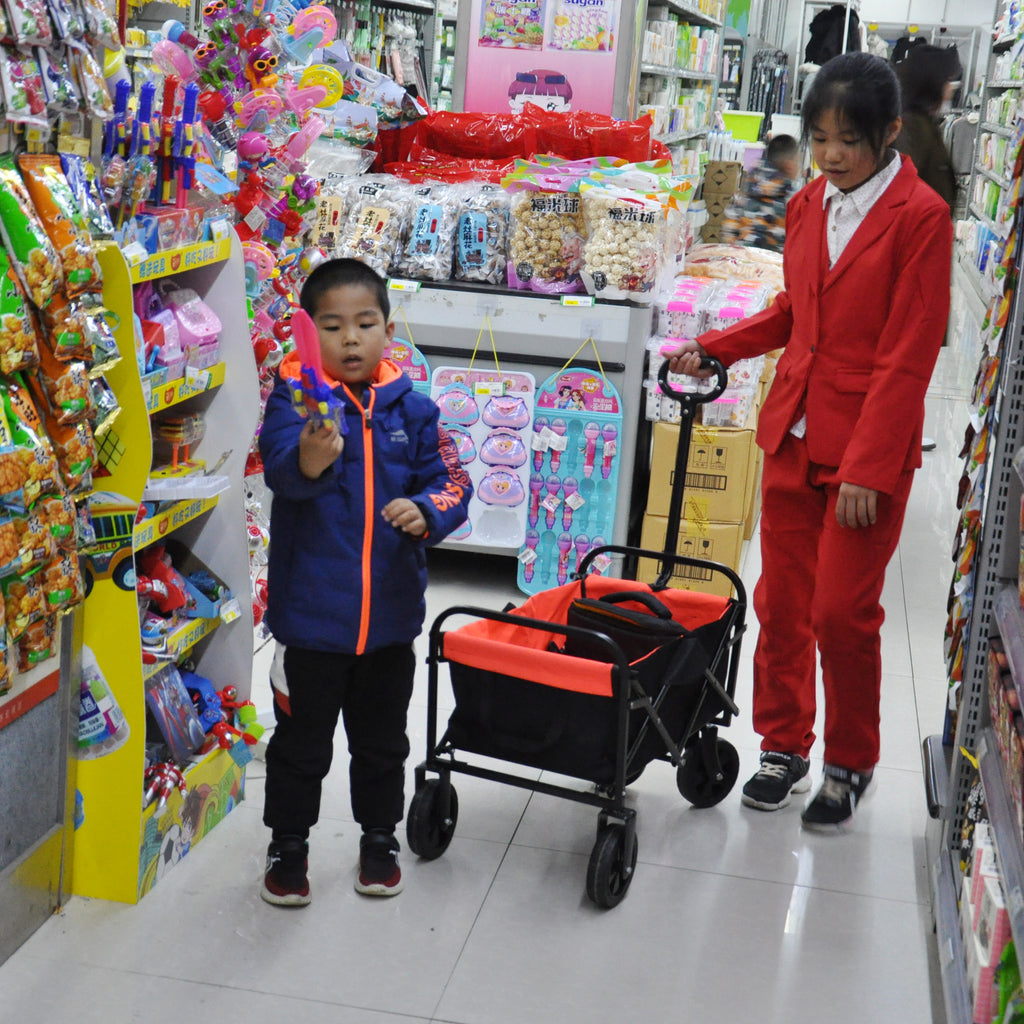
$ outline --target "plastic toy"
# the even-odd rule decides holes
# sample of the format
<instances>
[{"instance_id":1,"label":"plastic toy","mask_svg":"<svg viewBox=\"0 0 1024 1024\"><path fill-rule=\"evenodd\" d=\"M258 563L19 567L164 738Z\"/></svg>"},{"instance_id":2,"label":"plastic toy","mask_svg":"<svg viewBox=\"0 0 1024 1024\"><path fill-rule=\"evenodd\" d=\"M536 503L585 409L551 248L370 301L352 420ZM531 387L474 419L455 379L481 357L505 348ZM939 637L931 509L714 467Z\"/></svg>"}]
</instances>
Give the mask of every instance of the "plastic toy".
<instances>
[{"instance_id":1,"label":"plastic toy","mask_svg":"<svg viewBox=\"0 0 1024 1024\"><path fill-rule=\"evenodd\" d=\"M602 478L607 480L610 474L612 461L617 450L616 440L618 436L618 431L615 425L608 423L602 428L603 448L601 471Z\"/></svg>"},{"instance_id":2,"label":"plastic toy","mask_svg":"<svg viewBox=\"0 0 1024 1024\"><path fill-rule=\"evenodd\" d=\"M317 429L326 422L333 422L342 435L347 433L342 403L327 385L324 378L318 334L311 317L303 310L299 309L292 314L292 332L300 358L301 376L298 382L290 381L293 405L299 414L310 419Z\"/></svg>"},{"instance_id":3,"label":"plastic toy","mask_svg":"<svg viewBox=\"0 0 1024 1024\"><path fill-rule=\"evenodd\" d=\"M170 557L162 544L156 544L145 549L136 556L137 570L137 593L153 602L161 613L166 614L183 607L187 604L186 582L183 576L172 566Z\"/></svg>"},{"instance_id":4,"label":"plastic toy","mask_svg":"<svg viewBox=\"0 0 1024 1024\"><path fill-rule=\"evenodd\" d=\"M205 732L219 722L223 721L224 713L220 696L211 680L191 671L179 670L183 682L191 697L196 713Z\"/></svg>"},{"instance_id":5,"label":"plastic toy","mask_svg":"<svg viewBox=\"0 0 1024 1024\"><path fill-rule=\"evenodd\" d=\"M171 794L176 789L184 796L188 791L182 771L174 764L169 762L158 762L146 767L144 774L144 782L145 788L142 805L144 810L155 798L157 802L155 814L159 816L162 812Z\"/></svg>"}]
</instances>

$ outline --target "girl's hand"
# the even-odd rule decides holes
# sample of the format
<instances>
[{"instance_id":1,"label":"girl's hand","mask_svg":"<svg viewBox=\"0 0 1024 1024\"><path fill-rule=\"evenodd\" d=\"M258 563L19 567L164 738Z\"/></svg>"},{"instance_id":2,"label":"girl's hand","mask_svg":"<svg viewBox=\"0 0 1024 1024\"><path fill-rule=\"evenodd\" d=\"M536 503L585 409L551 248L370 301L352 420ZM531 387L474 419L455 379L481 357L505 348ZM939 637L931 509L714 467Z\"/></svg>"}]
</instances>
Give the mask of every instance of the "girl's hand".
<instances>
[{"instance_id":1,"label":"girl's hand","mask_svg":"<svg viewBox=\"0 0 1024 1024\"><path fill-rule=\"evenodd\" d=\"M309 479L317 479L325 470L331 466L342 453L344 446L344 439L339 433L335 424L329 421L323 423L318 430L314 428L312 421L307 421L303 427L299 441L299 467L302 474Z\"/></svg>"},{"instance_id":2,"label":"girl's hand","mask_svg":"<svg viewBox=\"0 0 1024 1024\"><path fill-rule=\"evenodd\" d=\"M712 374L711 369L701 369L701 359L705 357L706 353L702 346L695 340L685 340L678 348L673 351L662 353L669 356L669 368L672 373L677 373L700 378L709 378Z\"/></svg>"},{"instance_id":3,"label":"girl's hand","mask_svg":"<svg viewBox=\"0 0 1024 1024\"><path fill-rule=\"evenodd\" d=\"M836 517L840 526L854 529L873 525L876 521L878 491L848 483L841 483L836 506Z\"/></svg>"},{"instance_id":4,"label":"girl's hand","mask_svg":"<svg viewBox=\"0 0 1024 1024\"><path fill-rule=\"evenodd\" d=\"M382 509L381 513L386 522L398 529L414 537L422 537L426 531L427 524L422 512L416 504L407 498L396 498L391 501Z\"/></svg>"}]
</instances>

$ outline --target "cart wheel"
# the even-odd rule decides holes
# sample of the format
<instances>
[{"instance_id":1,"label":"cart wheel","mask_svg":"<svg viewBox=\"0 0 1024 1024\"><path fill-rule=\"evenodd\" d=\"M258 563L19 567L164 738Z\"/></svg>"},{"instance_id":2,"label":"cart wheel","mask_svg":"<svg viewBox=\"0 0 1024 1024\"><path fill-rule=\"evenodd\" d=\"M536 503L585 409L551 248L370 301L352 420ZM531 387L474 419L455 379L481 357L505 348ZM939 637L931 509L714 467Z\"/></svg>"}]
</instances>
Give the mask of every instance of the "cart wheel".
<instances>
[{"instance_id":1,"label":"cart wheel","mask_svg":"<svg viewBox=\"0 0 1024 1024\"><path fill-rule=\"evenodd\" d=\"M619 904L625 896L633 877L637 858L638 844L635 840L630 865L624 864L625 829L621 826L608 826L600 831L589 860L586 882L587 896L601 908L611 908Z\"/></svg>"},{"instance_id":2,"label":"cart wheel","mask_svg":"<svg viewBox=\"0 0 1024 1024\"><path fill-rule=\"evenodd\" d=\"M450 785L450 816L445 821L441 819L440 802L441 780L431 779L415 793L410 803L406 826L407 839L410 850L423 859L431 860L440 857L448 847L454 834L458 816L458 803L456 789Z\"/></svg>"},{"instance_id":3,"label":"cart wheel","mask_svg":"<svg viewBox=\"0 0 1024 1024\"><path fill-rule=\"evenodd\" d=\"M676 780L679 793L695 807L706 808L718 804L733 788L739 773L739 756L736 750L728 741L718 738L715 743L722 774L720 779L713 777L702 755L700 740L687 744L677 770Z\"/></svg>"}]
</instances>

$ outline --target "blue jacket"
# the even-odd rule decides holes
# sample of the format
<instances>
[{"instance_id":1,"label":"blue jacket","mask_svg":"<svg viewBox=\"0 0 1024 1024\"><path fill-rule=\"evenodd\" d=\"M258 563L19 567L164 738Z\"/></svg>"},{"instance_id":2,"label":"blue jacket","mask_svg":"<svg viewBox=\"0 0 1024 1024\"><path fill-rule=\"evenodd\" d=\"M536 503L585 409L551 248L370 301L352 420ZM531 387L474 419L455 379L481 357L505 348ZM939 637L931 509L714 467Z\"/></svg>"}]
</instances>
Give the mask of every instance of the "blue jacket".
<instances>
[{"instance_id":1,"label":"blue jacket","mask_svg":"<svg viewBox=\"0 0 1024 1024\"><path fill-rule=\"evenodd\" d=\"M359 398L342 383L333 392L343 400L348 431L341 457L316 480L307 479L299 470L299 436L305 421L292 407L286 377L294 379L300 374L297 353L284 360L268 401L259 443L267 485L273 490L266 623L277 640L286 645L333 652L357 653L412 641L421 630L425 613L426 566L424 548L439 541L466 520L472 487L451 440L438 426L439 412L433 401L415 392L408 378L390 361L382 360L364 410ZM405 496L422 509L429 529L417 540L387 524L380 511L392 499Z\"/></svg>"}]
</instances>

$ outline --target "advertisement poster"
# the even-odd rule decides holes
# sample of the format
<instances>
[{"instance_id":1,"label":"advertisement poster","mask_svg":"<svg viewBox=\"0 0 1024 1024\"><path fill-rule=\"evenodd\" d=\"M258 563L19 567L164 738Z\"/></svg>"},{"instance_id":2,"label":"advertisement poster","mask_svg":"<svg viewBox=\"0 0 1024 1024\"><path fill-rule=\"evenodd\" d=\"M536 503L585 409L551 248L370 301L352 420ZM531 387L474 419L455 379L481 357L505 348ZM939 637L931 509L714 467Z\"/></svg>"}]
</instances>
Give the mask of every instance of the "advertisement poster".
<instances>
[{"instance_id":1,"label":"advertisement poster","mask_svg":"<svg viewBox=\"0 0 1024 1024\"><path fill-rule=\"evenodd\" d=\"M520 112L528 101L551 111L586 110L610 115L613 103L616 48L619 19L619 0L473 0L471 21L476 35L470 41L467 63L464 109L485 112Z\"/></svg>"}]
</instances>

